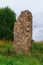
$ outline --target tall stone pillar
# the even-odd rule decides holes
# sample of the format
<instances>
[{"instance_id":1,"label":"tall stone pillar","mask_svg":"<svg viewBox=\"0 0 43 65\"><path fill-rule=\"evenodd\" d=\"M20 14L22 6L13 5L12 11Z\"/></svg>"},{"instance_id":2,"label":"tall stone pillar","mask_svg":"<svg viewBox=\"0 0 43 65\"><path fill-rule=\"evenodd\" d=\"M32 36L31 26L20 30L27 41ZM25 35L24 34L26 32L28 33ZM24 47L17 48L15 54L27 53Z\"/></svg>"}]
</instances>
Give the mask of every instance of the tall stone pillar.
<instances>
[{"instance_id":1,"label":"tall stone pillar","mask_svg":"<svg viewBox=\"0 0 43 65\"><path fill-rule=\"evenodd\" d=\"M32 38L32 13L30 11L26 10L24 11L22 11L21 14L17 19L14 25L14 51L17 53L22 53L20 52L27 54L29 52L30 52L31 45L32 43L31 44Z\"/></svg>"}]
</instances>

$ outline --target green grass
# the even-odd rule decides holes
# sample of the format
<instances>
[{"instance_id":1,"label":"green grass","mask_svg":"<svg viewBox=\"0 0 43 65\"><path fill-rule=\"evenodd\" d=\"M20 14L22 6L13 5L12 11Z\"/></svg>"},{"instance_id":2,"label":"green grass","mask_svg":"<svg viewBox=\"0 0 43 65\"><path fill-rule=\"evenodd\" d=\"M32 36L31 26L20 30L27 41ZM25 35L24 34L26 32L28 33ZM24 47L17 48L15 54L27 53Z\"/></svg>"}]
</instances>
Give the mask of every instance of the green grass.
<instances>
[{"instance_id":1,"label":"green grass","mask_svg":"<svg viewBox=\"0 0 43 65\"><path fill-rule=\"evenodd\" d=\"M41 65L40 61L39 61L33 57L31 56L29 56L27 57L28 56L24 57L26 56L22 57L14 57L8 56L10 57L4 56L0 56L0 65Z\"/></svg>"},{"instance_id":2,"label":"green grass","mask_svg":"<svg viewBox=\"0 0 43 65\"><path fill-rule=\"evenodd\" d=\"M43 65L43 44L32 43L32 46L31 53L27 55L20 54L16 55L13 50L13 43L11 42L3 42L5 43L1 42L0 43L0 65Z\"/></svg>"}]
</instances>

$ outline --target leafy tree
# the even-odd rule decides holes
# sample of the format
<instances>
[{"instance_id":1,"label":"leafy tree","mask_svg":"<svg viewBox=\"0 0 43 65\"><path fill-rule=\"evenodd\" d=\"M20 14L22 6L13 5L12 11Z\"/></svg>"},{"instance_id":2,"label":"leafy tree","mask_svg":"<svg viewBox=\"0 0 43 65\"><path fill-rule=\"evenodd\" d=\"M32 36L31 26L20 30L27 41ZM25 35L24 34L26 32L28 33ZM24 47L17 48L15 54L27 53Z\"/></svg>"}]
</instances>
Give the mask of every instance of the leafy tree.
<instances>
[{"instance_id":1,"label":"leafy tree","mask_svg":"<svg viewBox=\"0 0 43 65\"><path fill-rule=\"evenodd\" d=\"M0 8L0 39L4 39L3 38L6 40L13 40L13 31L14 23L16 20L16 13L15 15L14 10L13 12L10 8L6 7L4 8Z\"/></svg>"}]
</instances>

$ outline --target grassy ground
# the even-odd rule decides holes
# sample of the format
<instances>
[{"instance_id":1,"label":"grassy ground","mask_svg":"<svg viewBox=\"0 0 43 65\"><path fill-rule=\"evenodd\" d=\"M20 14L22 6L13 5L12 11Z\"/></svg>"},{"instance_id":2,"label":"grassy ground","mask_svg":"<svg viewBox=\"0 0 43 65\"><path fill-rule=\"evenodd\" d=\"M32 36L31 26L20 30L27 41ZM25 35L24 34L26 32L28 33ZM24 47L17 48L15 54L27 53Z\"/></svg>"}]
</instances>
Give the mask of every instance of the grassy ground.
<instances>
[{"instance_id":1,"label":"grassy ground","mask_svg":"<svg viewBox=\"0 0 43 65\"><path fill-rule=\"evenodd\" d=\"M43 65L43 44L36 43L32 43L32 47L31 52L29 55L25 55L21 54L22 55L16 55L13 50L13 42L9 41L10 42L6 41L0 41L0 65Z\"/></svg>"}]
</instances>

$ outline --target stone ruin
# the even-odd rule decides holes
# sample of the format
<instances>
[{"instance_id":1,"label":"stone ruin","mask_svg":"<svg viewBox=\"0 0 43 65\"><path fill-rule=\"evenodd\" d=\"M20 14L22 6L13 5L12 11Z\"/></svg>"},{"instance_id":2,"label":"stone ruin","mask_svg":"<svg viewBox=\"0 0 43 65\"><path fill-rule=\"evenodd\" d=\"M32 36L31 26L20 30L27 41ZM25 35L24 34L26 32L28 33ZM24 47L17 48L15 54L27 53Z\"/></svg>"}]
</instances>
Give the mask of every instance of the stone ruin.
<instances>
[{"instance_id":1,"label":"stone ruin","mask_svg":"<svg viewBox=\"0 0 43 65\"><path fill-rule=\"evenodd\" d=\"M25 54L29 53L32 45L31 40L32 42L32 13L30 11L26 10L24 11L22 11L20 16L19 16L14 24L14 51L17 53L25 53Z\"/></svg>"}]
</instances>

